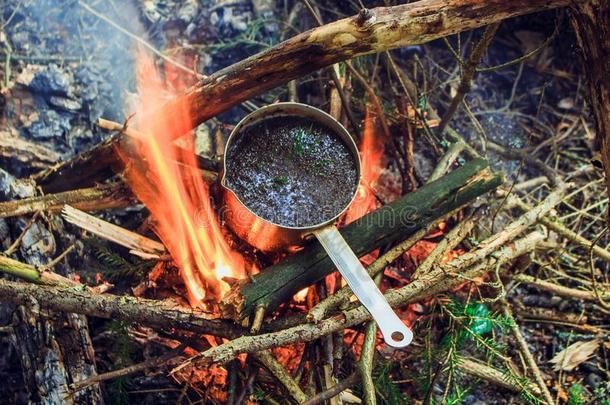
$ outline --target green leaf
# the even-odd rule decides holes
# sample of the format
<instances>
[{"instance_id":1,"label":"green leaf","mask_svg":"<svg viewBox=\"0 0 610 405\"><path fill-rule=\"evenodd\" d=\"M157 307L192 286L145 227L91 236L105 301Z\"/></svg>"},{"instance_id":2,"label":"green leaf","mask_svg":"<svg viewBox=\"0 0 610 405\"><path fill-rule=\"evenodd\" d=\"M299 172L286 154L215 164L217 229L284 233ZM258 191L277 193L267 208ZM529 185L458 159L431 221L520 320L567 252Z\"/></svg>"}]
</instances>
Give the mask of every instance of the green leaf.
<instances>
[{"instance_id":1,"label":"green leaf","mask_svg":"<svg viewBox=\"0 0 610 405\"><path fill-rule=\"evenodd\" d=\"M427 99L425 95L423 93L419 98L417 104L417 108L422 112L426 110L427 106Z\"/></svg>"},{"instance_id":2,"label":"green leaf","mask_svg":"<svg viewBox=\"0 0 610 405\"><path fill-rule=\"evenodd\" d=\"M468 316L472 318L468 326L474 333L480 336L487 334L491 332L493 327L492 321L490 319L490 311L487 306L481 303L474 303L467 306L465 312Z\"/></svg>"}]
</instances>

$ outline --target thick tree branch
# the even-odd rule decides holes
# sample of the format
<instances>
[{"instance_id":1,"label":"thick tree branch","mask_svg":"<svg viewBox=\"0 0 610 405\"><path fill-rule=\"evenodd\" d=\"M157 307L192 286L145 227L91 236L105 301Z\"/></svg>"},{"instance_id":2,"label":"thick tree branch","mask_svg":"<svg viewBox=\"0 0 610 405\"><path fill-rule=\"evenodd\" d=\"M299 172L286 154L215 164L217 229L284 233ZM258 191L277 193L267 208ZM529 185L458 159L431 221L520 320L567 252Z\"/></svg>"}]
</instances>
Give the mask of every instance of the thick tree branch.
<instances>
[{"instance_id":1,"label":"thick tree branch","mask_svg":"<svg viewBox=\"0 0 610 405\"><path fill-rule=\"evenodd\" d=\"M199 333L233 338L241 336L247 332L232 322L218 319L204 312L167 302L126 296L125 297L108 294L98 294L85 290L84 286L73 287L40 285L11 281L0 278L0 301L21 305L28 305L33 298L42 309L75 313L109 319L119 319L127 322L140 323L156 328L162 329L173 328Z\"/></svg>"}]
</instances>

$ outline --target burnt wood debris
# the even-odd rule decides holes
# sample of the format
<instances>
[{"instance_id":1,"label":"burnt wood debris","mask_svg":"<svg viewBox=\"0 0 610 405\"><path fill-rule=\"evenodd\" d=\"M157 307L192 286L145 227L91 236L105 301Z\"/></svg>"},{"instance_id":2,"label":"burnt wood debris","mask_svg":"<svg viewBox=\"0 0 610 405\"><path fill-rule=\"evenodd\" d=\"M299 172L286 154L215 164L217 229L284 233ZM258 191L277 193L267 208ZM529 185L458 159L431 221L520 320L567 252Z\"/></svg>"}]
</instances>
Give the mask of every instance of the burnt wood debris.
<instances>
[{"instance_id":1,"label":"burnt wood debris","mask_svg":"<svg viewBox=\"0 0 610 405\"><path fill-rule=\"evenodd\" d=\"M321 2L314 0L148 0L112 1L7 0L0 5L0 395L8 403L62 404L145 403L307 404L610 403L608 314L610 310L610 3L606 0L452 0ZM403 326L413 330L413 341L404 348L392 347L375 313L336 270L349 255L332 249L311 233L334 217L339 233L362 264L360 280L369 275ZM248 114L281 101L317 107L328 121L315 121L309 116L281 116L254 124L238 124ZM278 232L255 242L261 223L296 230L299 243L284 244ZM228 190L261 221L248 222L228 204Z\"/></svg>"}]
</instances>

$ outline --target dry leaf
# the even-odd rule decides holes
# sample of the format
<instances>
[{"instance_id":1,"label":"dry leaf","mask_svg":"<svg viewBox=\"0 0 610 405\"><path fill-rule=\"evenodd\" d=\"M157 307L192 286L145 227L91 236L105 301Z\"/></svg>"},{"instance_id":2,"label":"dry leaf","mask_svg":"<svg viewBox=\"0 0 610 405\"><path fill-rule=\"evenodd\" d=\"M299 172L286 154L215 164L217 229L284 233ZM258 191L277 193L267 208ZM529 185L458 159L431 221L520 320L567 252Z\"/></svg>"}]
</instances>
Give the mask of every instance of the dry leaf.
<instances>
[{"instance_id":1,"label":"dry leaf","mask_svg":"<svg viewBox=\"0 0 610 405\"><path fill-rule=\"evenodd\" d=\"M340 401L346 403L361 404L362 400L354 395L354 393L353 395L350 389L343 391L339 394Z\"/></svg>"},{"instance_id":2,"label":"dry leaf","mask_svg":"<svg viewBox=\"0 0 610 405\"><path fill-rule=\"evenodd\" d=\"M571 371L582 363L589 359L596 350L601 342L598 338L590 341L579 341L567 347L567 348L556 354L549 362L554 364L553 369L556 371L562 370L567 371Z\"/></svg>"}]
</instances>

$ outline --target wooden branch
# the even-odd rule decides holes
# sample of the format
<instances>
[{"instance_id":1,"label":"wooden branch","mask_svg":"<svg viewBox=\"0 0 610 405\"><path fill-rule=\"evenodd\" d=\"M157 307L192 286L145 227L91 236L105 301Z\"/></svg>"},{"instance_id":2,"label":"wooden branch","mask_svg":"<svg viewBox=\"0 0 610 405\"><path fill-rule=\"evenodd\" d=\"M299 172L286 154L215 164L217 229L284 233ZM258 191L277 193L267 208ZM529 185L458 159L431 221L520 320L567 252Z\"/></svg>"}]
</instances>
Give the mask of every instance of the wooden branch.
<instances>
[{"instance_id":1,"label":"wooden branch","mask_svg":"<svg viewBox=\"0 0 610 405\"><path fill-rule=\"evenodd\" d=\"M61 275L44 269L40 270L32 265L18 261L2 255L0 255L0 271L7 274L35 283L51 285L76 286L83 286L77 282Z\"/></svg>"},{"instance_id":2,"label":"wooden branch","mask_svg":"<svg viewBox=\"0 0 610 405\"><path fill-rule=\"evenodd\" d=\"M100 237L111 241L129 249L132 254L149 259L159 259L167 253L165 246L161 243L143 236L136 233L93 216L67 205L65 205L62 211L62 217L68 222Z\"/></svg>"},{"instance_id":3,"label":"wooden branch","mask_svg":"<svg viewBox=\"0 0 610 405\"><path fill-rule=\"evenodd\" d=\"M520 329L513 316L509 303L504 299L501 301L504 314L510 321L509 326L516 339L521 352L525 358L527 364L531 372L534 376L536 382L547 405L554 405L555 402L548 388L545 383L544 379L534 357L531 352L525 339L522 334Z\"/></svg>"},{"instance_id":4,"label":"wooden branch","mask_svg":"<svg viewBox=\"0 0 610 405\"><path fill-rule=\"evenodd\" d=\"M521 386L506 379L502 371L496 369L473 358L461 358L458 363L457 366L465 373L509 390L517 393L521 393L526 389L536 395L540 395L541 393L539 388L533 384L529 384L526 386Z\"/></svg>"},{"instance_id":5,"label":"wooden branch","mask_svg":"<svg viewBox=\"0 0 610 405\"><path fill-rule=\"evenodd\" d=\"M603 260L610 263L610 252L604 248L591 244L593 243L570 229L563 224L559 218L552 216L540 218L540 222L546 227L552 230L574 243L586 249L592 249L592 253ZM526 213L533 208L514 195L509 198L509 204L513 204Z\"/></svg>"},{"instance_id":6,"label":"wooden branch","mask_svg":"<svg viewBox=\"0 0 610 405\"><path fill-rule=\"evenodd\" d=\"M295 401L300 404L306 402L308 397L302 390L298 384L290 375L282 365L275 357L271 351L265 350L254 354L255 358L265 366L276 378L284 387Z\"/></svg>"},{"instance_id":7,"label":"wooden branch","mask_svg":"<svg viewBox=\"0 0 610 405\"><path fill-rule=\"evenodd\" d=\"M460 32L470 30L508 18L582 2L585 0L486 0L423 0L418 2L389 7L382 7L364 11L355 16L344 19L307 31L262 52L219 71L204 79L181 96L167 104L146 121L155 127L154 121L166 119L185 107L189 109L190 121L174 122L174 137L181 136L208 119L244 101L271 89L335 63L363 55L426 42ZM77 175L82 187L107 174L106 170L118 161L112 146L125 140L125 136L116 136L90 151L33 177L47 192L66 190L60 179Z\"/></svg>"},{"instance_id":8,"label":"wooden branch","mask_svg":"<svg viewBox=\"0 0 610 405\"><path fill-rule=\"evenodd\" d=\"M87 188L46 195L4 202L0 202L0 218L4 218L29 214L39 211L56 212L60 211L65 204L71 205L79 209L88 211L97 210L102 210L127 206L134 200L129 189L120 182Z\"/></svg>"},{"instance_id":9,"label":"wooden branch","mask_svg":"<svg viewBox=\"0 0 610 405\"><path fill-rule=\"evenodd\" d=\"M457 88L457 92L441 119L438 128L439 135L442 135L447 125L470 90L471 86L477 67L480 63L496 32L500 24L495 23L488 26L479 42L474 47L468 61L463 64L464 71Z\"/></svg>"},{"instance_id":10,"label":"wooden branch","mask_svg":"<svg viewBox=\"0 0 610 405\"><path fill-rule=\"evenodd\" d=\"M42 309L74 313L147 325L159 329L169 329L173 328L198 333L233 338L247 334L246 330L229 321L217 319L207 313L168 302L125 296L117 296L109 294L98 294L85 290L83 286L74 287L41 285L11 281L0 279L0 301L21 305L27 305L34 299Z\"/></svg>"},{"instance_id":11,"label":"wooden branch","mask_svg":"<svg viewBox=\"0 0 610 405\"><path fill-rule=\"evenodd\" d=\"M436 219L497 187L502 181L502 177L489 173L487 161L475 160L456 170L440 179L425 186L414 192L404 196L396 201L349 224L340 231L357 255L362 255L380 247L405 239ZM235 291L226 297L221 304L226 317L238 318L250 315L256 308L261 306L271 309L286 301L299 290L321 279L334 270L334 265L319 243L313 241L299 253L289 256L283 261L266 269L254 277L252 282L241 287L241 291Z\"/></svg>"},{"instance_id":12,"label":"wooden branch","mask_svg":"<svg viewBox=\"0 0 610 405\"><path fill-rule=\"evenodd\" d=\"M610 197L610 77L608 73L610 69L610 3L606 0L592 0L573 5L572 22L581 51L584 69L588 80L590 105L595 117L596 131L596 142L600 152L606 175L607 189L608 196ZM607 220L610 224L610 215Z\"/></svg>"},{"instance_id":13,"label":"wooden branch","mask_svg":"<svg viewBox=\"0 0 610 405\"><path fill-rule=\"evenodd\" d=\"M324 404L328 400L332 399L338 395L340 395L342 392L355 385L360 381L360 376L358 372L354 372L346 378L332 387L324 391L317 394L302 405L313 405Z\"/></svg>"},{"instance_id":14,"label":"wooden branch","mask_svg":"<svg viewBox=\"0 0 610 405\"><path fill-rule=\"evenodd\" d=\"M523 274L519 274L512 278L514 281L532 285L542 290L567 298L580 299L587 301L598 302L598 297L595 292L576 289L539 279L535 277ZM601 291L602 298L607 300L610 299L610 291Z\"/></svg>"}]
</instances>

